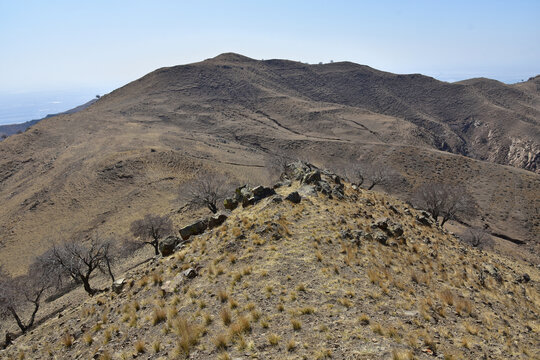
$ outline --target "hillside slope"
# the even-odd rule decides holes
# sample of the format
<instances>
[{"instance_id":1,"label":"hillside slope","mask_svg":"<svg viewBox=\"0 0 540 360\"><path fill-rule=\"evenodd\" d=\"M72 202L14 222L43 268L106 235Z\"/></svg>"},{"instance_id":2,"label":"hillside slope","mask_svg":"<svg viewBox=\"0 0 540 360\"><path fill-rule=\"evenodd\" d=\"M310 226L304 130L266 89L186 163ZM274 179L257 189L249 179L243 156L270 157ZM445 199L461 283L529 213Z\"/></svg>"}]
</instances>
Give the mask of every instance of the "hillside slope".
<instances>
[{"instance_id":1,"label":"hillside slope","mask_svg":"<svg viewBox=\"0 0 540 360\"><path fill-rule=\"evenodd\" d=\"M408 187L389 189L399 194L406 194L423 181L463 181L482 211L481 217L471 221L526 244L517 248L528 254L538 254L540 226L540 176L534 173L538 159L538 78L517 85L491 84L448 84L420 75L394 75L351 63L312 65L282 60L258 61L234 54L225 54L199 63L159 69L103 97L86 109L75 114L57 116L43 120L24 133L0 142L0 262L13 273L22 273L33 255L39 255L54 242L97 231L106 234L127 234L130 222L149 213L174 215L177 223L183 222L183 213L177 212L186 204L178 199L197 171L206 170L225 174L234 181L268 182L271 170L267 165L276 157L307 159L317 164L349 170L361 157L370 154L382 165L394 168L407 180ZM479 161L437 149L524 167L531 171Z\"/></svg>"},{"instance_id":2,"label":"hillside slope","mask_svg":"<svg viewBox=\"0 0 540 360\"><path fill-rule=\"evenodd\" d=\"M431 359L435 357L449 359L538 359L540 346L540 273L538 268L466 247L406 204L381 193L352 189L349 183L344 186L345 199L331 199L319 192L304 196L297 205L283 198L302 185L295 181L291 187L280 187L277 194L249 207L234 209L224 224L213 230L191 238L183 249L169 257L157 257L151 262L132 269L126 275L126 287L118 294L109 292L75 303L25 336L20 337L3 354L4 358L115 359L215 359L249 358L272 359Z\"/></svg>"}]
</instances>

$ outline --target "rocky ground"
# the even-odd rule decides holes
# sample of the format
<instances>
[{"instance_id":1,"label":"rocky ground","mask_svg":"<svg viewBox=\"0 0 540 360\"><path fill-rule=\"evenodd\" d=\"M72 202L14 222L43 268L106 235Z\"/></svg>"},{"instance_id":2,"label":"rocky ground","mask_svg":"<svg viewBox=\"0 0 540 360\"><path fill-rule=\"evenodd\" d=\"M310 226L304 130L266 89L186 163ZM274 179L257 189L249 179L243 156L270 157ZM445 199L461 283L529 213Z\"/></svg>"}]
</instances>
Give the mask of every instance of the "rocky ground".
<instances>
[{"instance_id":1,"label":"rocky ground","mask_svg":"<svg viewBox=\"0 0 540 360\"><path fill-rule=\"evenodd\" d=\"M386 195L353 187L334 174L303 165L291 169L274 191L241 187L228 201L230 210L222 223L209 230L208 225L184 230L169 256L159 256L126 272L122 287L74 303L27 334L18 338L0 356L7 359L175 359L179 358L202 359L415 359L443 358L448 359L531 359L540 357L540 272L538 268L466 246L448 232L438 227L428 215Z\"/></svg>"}]
</instances>

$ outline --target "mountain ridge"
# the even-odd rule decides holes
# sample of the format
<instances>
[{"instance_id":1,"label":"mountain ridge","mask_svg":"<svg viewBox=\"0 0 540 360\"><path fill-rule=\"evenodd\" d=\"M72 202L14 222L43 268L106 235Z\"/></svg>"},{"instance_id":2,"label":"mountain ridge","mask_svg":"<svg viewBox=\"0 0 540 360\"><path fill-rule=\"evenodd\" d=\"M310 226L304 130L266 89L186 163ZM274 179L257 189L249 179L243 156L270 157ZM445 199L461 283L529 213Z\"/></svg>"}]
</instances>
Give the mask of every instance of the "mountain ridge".
<instances>
[{"instance_id":1,"label":"mountain ridge","mask_svg":"<svg viewBox=\"0 0 540 360\"><path fill-rule=\"evenodd\" d=\"M493 154L510 153L515 161L533 170L538 162L537 111L532 100L524 104L530 111L531 123L519 121L507 137L505 127L495 127L506 118L491 122L490 115L511 112L493 104L485 105L483 97L466 98L477 91L469 86L444 83L417 75L383 75L377 79L369 68L345 63L310 65L294 62L248 60L229 55L197 63L159 69L104 96L83 111L44 119L23 134L10 137L0 144L0 197L4 203L0 218L1 261L10 271L21 272L28 263L28 256L41 254L53 242L98 230L104 233L127 233L131 221L148 213L175 214L184 204L178 199L198 172L222 173L236 181L267 182L272 173L272 163L276 158L307 159L314 163L351 171L356 163L367 157L384 167L394 170L407 181L389 190L404 197L425 181L463 183L482 209L479 218L471 219L471 225L489 227L491 232L521 240L526 244L509 248L501 241L505 252L526 253L526 259L538 254L540 223L537 211L540 207L540 176L533 172L449 153L439 150L469 150L468 146L477 145L479 154L493 150ZM441 112L458 106L455 122L440 120ZM437 96L460 94L457 99L446 98L438 105ZM536 99L529 82L524 94ZM28 252L20 252L21 244L30 244ZM483 107L470 111L479 102ZM424 94L433 84L438 87ZM463 126L463 134L456 130ZM390 88L395 81L399 86Z\"/></svg>"}]
</instances>

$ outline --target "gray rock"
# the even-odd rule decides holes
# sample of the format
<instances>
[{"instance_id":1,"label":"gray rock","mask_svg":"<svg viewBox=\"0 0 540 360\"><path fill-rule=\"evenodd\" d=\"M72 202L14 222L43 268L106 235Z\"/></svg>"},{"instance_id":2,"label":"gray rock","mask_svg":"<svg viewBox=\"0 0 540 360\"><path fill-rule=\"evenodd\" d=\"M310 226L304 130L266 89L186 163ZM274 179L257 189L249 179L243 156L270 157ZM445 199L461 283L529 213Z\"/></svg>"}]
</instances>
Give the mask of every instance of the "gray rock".
<instances>
[{"instance_id":1,"label":"gray rock","mask_svg":"<svg viewBox=\"0 0 540 360\"><path fill-rule=\"evenodd\" d=\"M380 243L384 245L387 245L388 237L387 235L380 231L377 231L374 235L374 239Z\"/></svg>"},{"instance_id":2,"label":"gray rock","mask_svg":"<svg viewBox=\"0 0 540 360\"><path fill-rule=\"evenodd\" d=\"M275 189L282 187L289 187L293 184L292 183L290 180L286 179L276 183L273 187Z\"/></svg>"},{"instance_id":3,"label":"gray rock","mask_svg":"<svg viewBox=\"0 0 540 360\"><path fill-rule=\"evenodd\" d=\"M182 273L181 274L177 274L172 280L167 281L161 286L161 290L162 290L166 293L173 293L177 292L179 288L182 284L184 281L184 277Z\"/></svg>"},{"instance_id":4,"label":"gray rock","mask_svg":"<svg viewBox=\"0 0 540 360\"><path fill-rule=\"evenodd\" d=\"M189 268L182 273L185 278L190 279L191 279L197 276L198 275L197 271L192 268Z\"/></svg>"},{"instance_id":5,"label":"gray rock","mask_svg":"<svg viewBox=\"0 0 540 360\"><path fill-rule=\"evenodd\" d=\"M327 196L330 196L332 193L332 189L329 183L325 181L318 181L317 186L318 186L318 190L323 194Z\"/></svg>"},{"instance_id":6,"label":"gray rock","mask_svg":"<svg viewBox=\"0 0 540 360\"><path fill-rule=\"evenodd\" d=\"M304 175L301 181L304 184L315 184L321 181L321 172L317 170L316 170L308 172L306 175Z\"/></svg>"},{"instance_id":7,"label":"gray rock","mask_svg":"<svg viewBox=\"0 0 540 360\"><path fill-rule=\"evenodd\" d=\"M294 191L287 195L287 196L285 199L292 202L293 203L297 204L301 202L301 197L297 191Z\"/></svg>"},{"instance_id":8,"label":"gray rock","mask_svg":"<svg viewBox=\"0 0 540 360\"><path fill-rule=\"evenodd\" d=\"M112 285L112 289L115 293L120 294L122 291L125 284L125 278L121 278L116 280L115 280Z\"/></svg>"},{"instance_id":9,"label":"gray rock","mask_svg":"<svg viewBox=\"0 0 540 360\"><path fill-rule=\"evenodd\" d=\"M286 165L285 175L290 179L295 180L301 180L304 176L306 174L312 170L312 167L308 164L301 161L296 161Z\"/></svg>"},{"instance_id":10,"label":"gray rock","mask_svg":"<svg viewBox=\"0 0 540 360\"><path fill-rule=\"evenodd\" d=\"M222 224L228 217L228 215L224 213L218 213L208 218L208 229L212 229Z\"/></svg>"},{"instance_id":11,"label":"gray rock","mask_svg":"<svg viewBox=\"0 0 540 360\"><path fill-rule=\"evenodd\" d=\"M168 256L174 253L176 246L181 242L180 238L179 238L175 236L171 235L169 236L168 236L164 239L160 241L158 246L159 250L163 257L164 256Z\"/></svg>"},{"instance_id":12,"label":"gray rock","mask_svg":"<svg viewBox=\"0 0 540 360\"><path fill-rule=\"evenodd\" d=\"M302 196L304 197L313 196L317 196L317 191L316 191L314 186L312 185L304 185L298 189L298 193Z\"/></svg>"},{"instance_id":13,"label":"gray rock","mask_svg":"<svg viewBox=\"0 0 540 360\"><path fill-rule=\"evenodd\" d=\"M190 236L202 234L207 228L208 224L208 222L206 219L202 219L190 225L186 226L179 230L181 236L183 240L187 240Z\"/></svg>"}]
</instances>

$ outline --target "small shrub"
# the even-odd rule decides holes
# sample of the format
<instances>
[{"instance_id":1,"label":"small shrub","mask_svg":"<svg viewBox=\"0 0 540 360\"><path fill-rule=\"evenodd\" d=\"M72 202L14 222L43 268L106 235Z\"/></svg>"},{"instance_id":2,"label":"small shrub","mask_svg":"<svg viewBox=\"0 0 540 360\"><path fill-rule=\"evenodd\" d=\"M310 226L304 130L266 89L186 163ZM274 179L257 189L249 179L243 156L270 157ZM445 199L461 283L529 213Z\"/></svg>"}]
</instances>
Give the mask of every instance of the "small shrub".
<instances>
[{"instance_id":1,"label":"small shrub","mask_svg":"<svg viewBox=\"0 0 540 360\"><path fill-rule=\"evenodd\" d=\"M70 348L73 344L74 339L72 335L68 333L65 333L61 338L62 345L66 348Z\"/></svg>"},{"instance_id":2,"label":"small shrub","mask_svg":"<svg viewBox=\"0 0 540 360\"><path fill-rule=\"evenodd\" d=\"M224 325L228 327L231 323L231 315L230 311L226 308L223 308L220 313L220 316Z\"/></svg>"},{"instance_id":3,"label":"small shrub","mask_svg":"<svg viewBox=\"0 0 540 360\"><path fill-rule=\"evenodd\" d=\"M146 350L145 346L145 342L143 340L140 340L136 341L134 346L135 348L136 353L141 354L139 353L144 353Z\"/></svg>"},{"instance_id":4,"label":"small shrub","mask_svg":"<svg viewBox=\"0 0 540 360\"><path fill-rule=\"evenodd\" d=\"M273 333L268 336L269 345L274 346L278 345L280 338L277 334Z\"/></svg>"}]
</instances>

